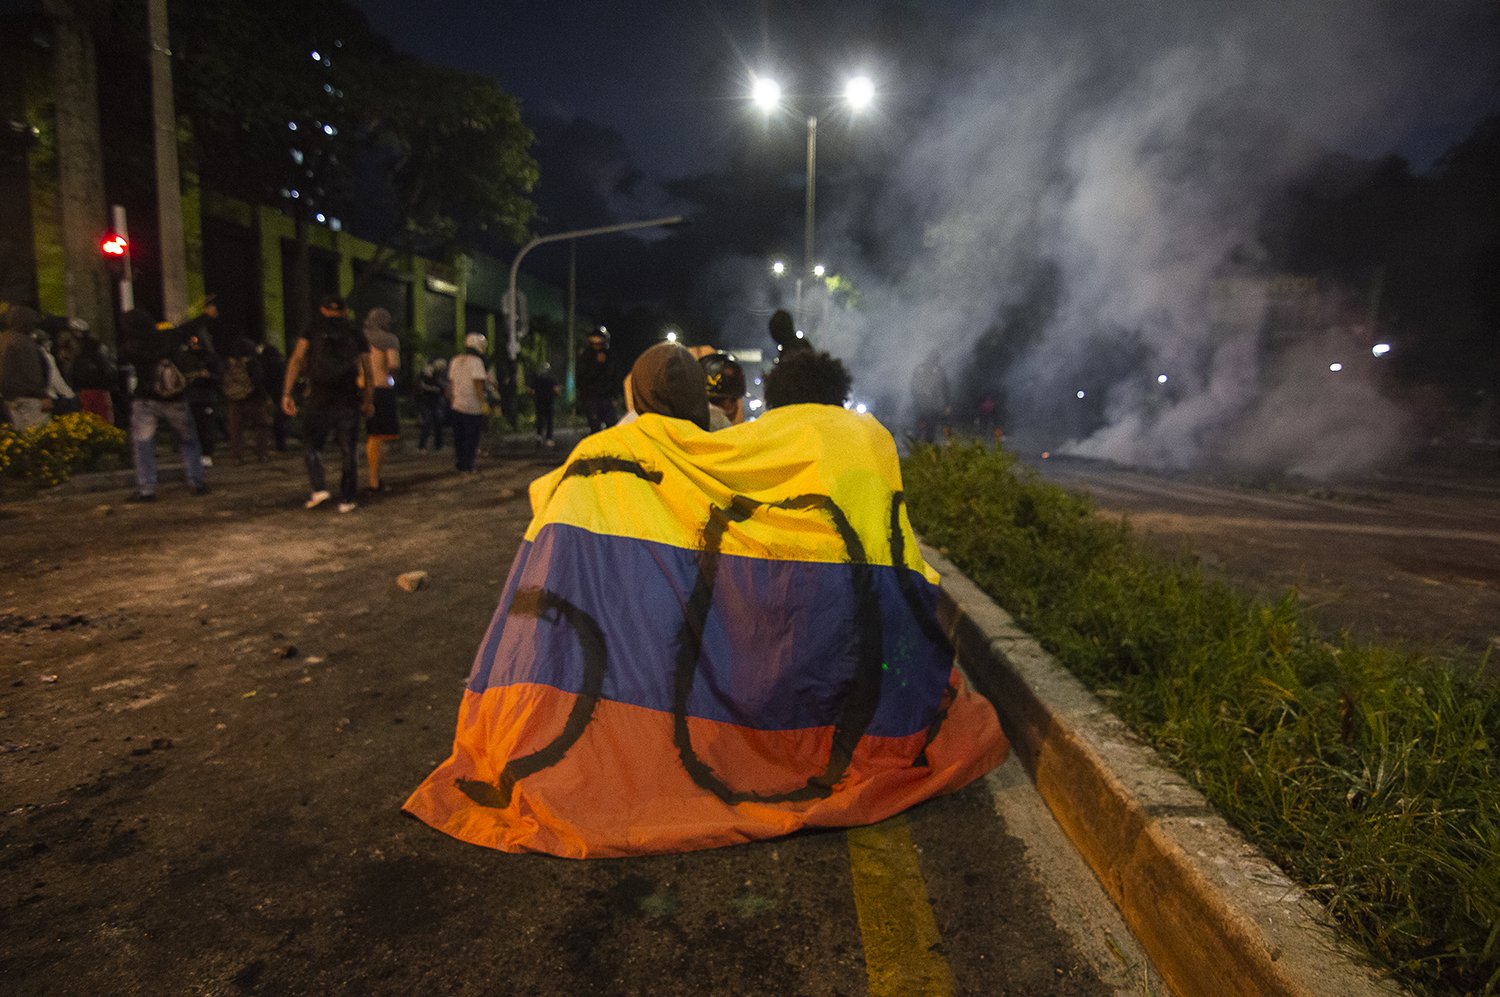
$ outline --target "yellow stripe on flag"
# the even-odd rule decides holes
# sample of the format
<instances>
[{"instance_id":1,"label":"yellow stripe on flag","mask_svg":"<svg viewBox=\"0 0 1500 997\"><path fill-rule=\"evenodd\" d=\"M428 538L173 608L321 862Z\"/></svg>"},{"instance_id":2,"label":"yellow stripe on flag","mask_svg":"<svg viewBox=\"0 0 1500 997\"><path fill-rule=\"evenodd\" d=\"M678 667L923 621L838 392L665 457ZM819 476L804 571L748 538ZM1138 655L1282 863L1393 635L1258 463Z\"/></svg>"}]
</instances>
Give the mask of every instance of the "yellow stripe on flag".
<instances>
[{"instance_id":1,"label":"yellow stripe on flag","mask_svg":"<svg viewBox=\"0 0 1500 997\"><path fill-rule=\"evenodd\" d=\"M851 828L847 833L856 906L865 955L869 992L874 997L918 994L950 996L956 990L952 973L941 951L941 938L926 892L906 817L900 814L873 826Z\"/></svg>"}]
</instances>

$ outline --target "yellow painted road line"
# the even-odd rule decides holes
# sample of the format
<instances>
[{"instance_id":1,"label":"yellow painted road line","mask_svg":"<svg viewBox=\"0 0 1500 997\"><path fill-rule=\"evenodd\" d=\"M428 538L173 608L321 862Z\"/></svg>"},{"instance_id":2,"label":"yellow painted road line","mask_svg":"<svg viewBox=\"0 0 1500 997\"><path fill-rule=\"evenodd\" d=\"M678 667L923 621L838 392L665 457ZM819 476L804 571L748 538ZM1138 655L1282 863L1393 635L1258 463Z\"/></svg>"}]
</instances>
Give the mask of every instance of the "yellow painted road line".
<instances>
[{"instance_id":1,"label":"yellow painted road line","mask_svg":"<svg viewBox=\"0 0 1500 997\"><path fill-rule=\"evenodd\" d=\"M875 825L847 830L854 893L865 956L869 991L872 997L893 997L917 994L946 997L955 991L953 975L941 951L941 938L927 895L907 820L902 814Z\"/></svg>"}]
</instances>

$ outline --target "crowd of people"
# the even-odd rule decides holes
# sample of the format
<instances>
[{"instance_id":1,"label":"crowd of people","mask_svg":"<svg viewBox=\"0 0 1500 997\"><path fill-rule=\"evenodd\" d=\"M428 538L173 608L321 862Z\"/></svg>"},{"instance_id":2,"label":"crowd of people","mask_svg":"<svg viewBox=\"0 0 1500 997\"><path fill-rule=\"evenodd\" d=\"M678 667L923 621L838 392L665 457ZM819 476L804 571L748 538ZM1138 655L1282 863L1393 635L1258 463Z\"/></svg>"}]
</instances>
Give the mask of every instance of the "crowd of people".
<instances>
[{"instance_id":1,"label":"crowd of people","mask_svg":"<svg viewBox=\"0 0 1500 997\"><path fill-rule=\"evenodd\" d=\"M388 309L371 308L357 327L342 296L329 293L293 341L285 360L270 342L222 334L212 298L194 317L176 324L159 322L141 308L120 316L117 354L112 352L80 322L45 318L30 307L0 305L0 392L5 420L22 430L66 411L87 411L128 431L135 474L131 503L155 501L158 487L156 446L159 430L167 429L181 454L185 483L191 496L209 492L205 468L211 468L221 440L235 464L267 461L270 450L286 451L291 434L299 437L309 485L306 507L313 510L331 501L341 513L358 508L361 431L364 438L365 486L372 494L390 490L382 474L387 443L401 438L397 381L403 352ZM473 474L491 413L497 409L499 386L486 335L470 331L456 356L426 358L411 382L420 452L438 452L451 438L456 471ZM577 411L593 434L669 403L656 393L667 380L644 382L618 372L606 333L591 331L576 360ZM710 401L703 428L720 429L746 421L746 371L732 355L697 346L690 351L647 350L647 357L687 356ZM549 363L539 362L525 371L523 389L532 401L537 446L553 448L563 385ZM766 382L769 404L787 404L776 396L778 383L795 396L813 350L798 341ZM842 403L850 383L842 365L825 354L817 376L833 375L827 401ZM322 452L330 442L340 455L337 488L330 487Z\"/></svg>"}]
</instances>

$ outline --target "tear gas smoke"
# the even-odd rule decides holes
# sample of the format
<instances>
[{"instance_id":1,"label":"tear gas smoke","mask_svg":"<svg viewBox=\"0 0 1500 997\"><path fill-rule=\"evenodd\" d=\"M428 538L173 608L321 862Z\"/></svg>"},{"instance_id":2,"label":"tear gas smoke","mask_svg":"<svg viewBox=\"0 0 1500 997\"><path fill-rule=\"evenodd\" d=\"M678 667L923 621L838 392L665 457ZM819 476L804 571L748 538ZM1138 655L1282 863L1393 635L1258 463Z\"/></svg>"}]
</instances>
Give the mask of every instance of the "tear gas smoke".
<instances>
[{"instance_id":1,"label":"tear gas smoke","mask_svg":"<svg viewBox=\"0 0 1500 997\"><path fill-rule=\"evenodd\" d=\"M1299 282L1289 294L1255 239L1266 205L1327 149L1386 153L1416 124L1412 88L1471 85L1488 69L1459 41L1440 66L1411 54L1419 17L1456 40L1478 27L1478 3L1415 11L1387 2L1120 4L1034 0L1013 4L964 33L966 49L954 56L874 207L821 186L817 252L859 291L859 308L845 311L813 285L803 313L818 345L846 358L862 396L886 399L876 410L894 429L905 423L891 411L919 358L936 345L952 380L981 385L1003 399L1006 429L1064 450L1135 464L1176 467L1214 463L1323 476L1365 469L1402 452L1407 418L1377 390L1376 329L1351 301L1368 291ZM861 259L872 215L887 219L885 261ZM1367 358L1335 375L1328 370L1330 341L1344 356ZM904 262L892 267L890 246L903 247Z\"/></svg>"}]
</instances>

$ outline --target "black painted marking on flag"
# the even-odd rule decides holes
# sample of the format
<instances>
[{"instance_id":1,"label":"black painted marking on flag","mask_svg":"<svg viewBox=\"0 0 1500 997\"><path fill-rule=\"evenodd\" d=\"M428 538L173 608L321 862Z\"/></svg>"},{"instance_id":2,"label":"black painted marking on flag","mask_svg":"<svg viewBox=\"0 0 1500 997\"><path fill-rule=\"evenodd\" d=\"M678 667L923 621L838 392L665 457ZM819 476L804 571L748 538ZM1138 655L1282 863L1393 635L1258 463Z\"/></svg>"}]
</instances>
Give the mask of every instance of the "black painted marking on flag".
<instances>
[{"instance_id":1,"label":"black painted marking on flag","mask_svg":"<svg viewBox=\"0 0 1500 997\"><path fill-rule=\"evenodd\" d=\"M928 612L913 572L905 566L905 534L902 528L900 515L904 502L904 492L896 491L892 497L890 521L890 536L892 563L896 571L898 586L914 617L928 639L943 649L944 655L951 660L955 655L953 645L941 628L934 615ZM957 695L957 689L950 684L940 708L928 728L922 747L911 764L924 767L928 765L927 749L935 739Z\"/></svg>"},{"instance_id":2,"label":"black painted marking on flag","mask_svg":"<svg viewBox=\"0 0 1500 997\"><path fill-rule=\"evenodd\" d=\"M639 462L619 457L603 456L576 460L569 464L563 475L562 481L574 476L583 477L611 473L628 473L654 484L660 485L664 477L660 470L646 468Z\"/></svg>"},{"instance_id":3,"label":"black painted marking on flag","mask_svg":"<svg viewBox=\"0 0 1500 997\"><path fill-rule=\"evenodd\" d=\"M767 503L736 495L727 507L712 507L703 532L704 546L699 553L697 577L678 633L673 702L674 738L683 766L694 781L727 803L752 802L799 802L828 797L846 773L856 747L875 715L881 697L882 637L873 570L866 560L863 545L842 509L828 495L810 494ZM759 506L797 510L819 510L827 513L844 542L853 573L855 605L856 667L834 729L830 753L824 771L810 778L801 788L781 793L767 794L733 789L695 752L687 719L687 705L701 656L704 630L712 603L723 536L731 522L744 520Z\"/></svg>"},{"instance_id":4,"label":"black painted marking on flag","mask_svg":"<svg viewBox=\"0 0 1500 997\"><path fill-rule=\"evenodd\" d=\"M475 780L457 780L458 788L477 803L498 808L509 807L517 780L558 763L583 734L601 697L608 666L607 648L602 628L589 613L551 591L537 588L526 588L517 590L511 604L510 614L516 616L532 616L555 624L560 620L567 623L577 636L584 658L583 685L560 734L549 743L533 753L508 761L495 785Z\"/></svg>"}]
</instances>

